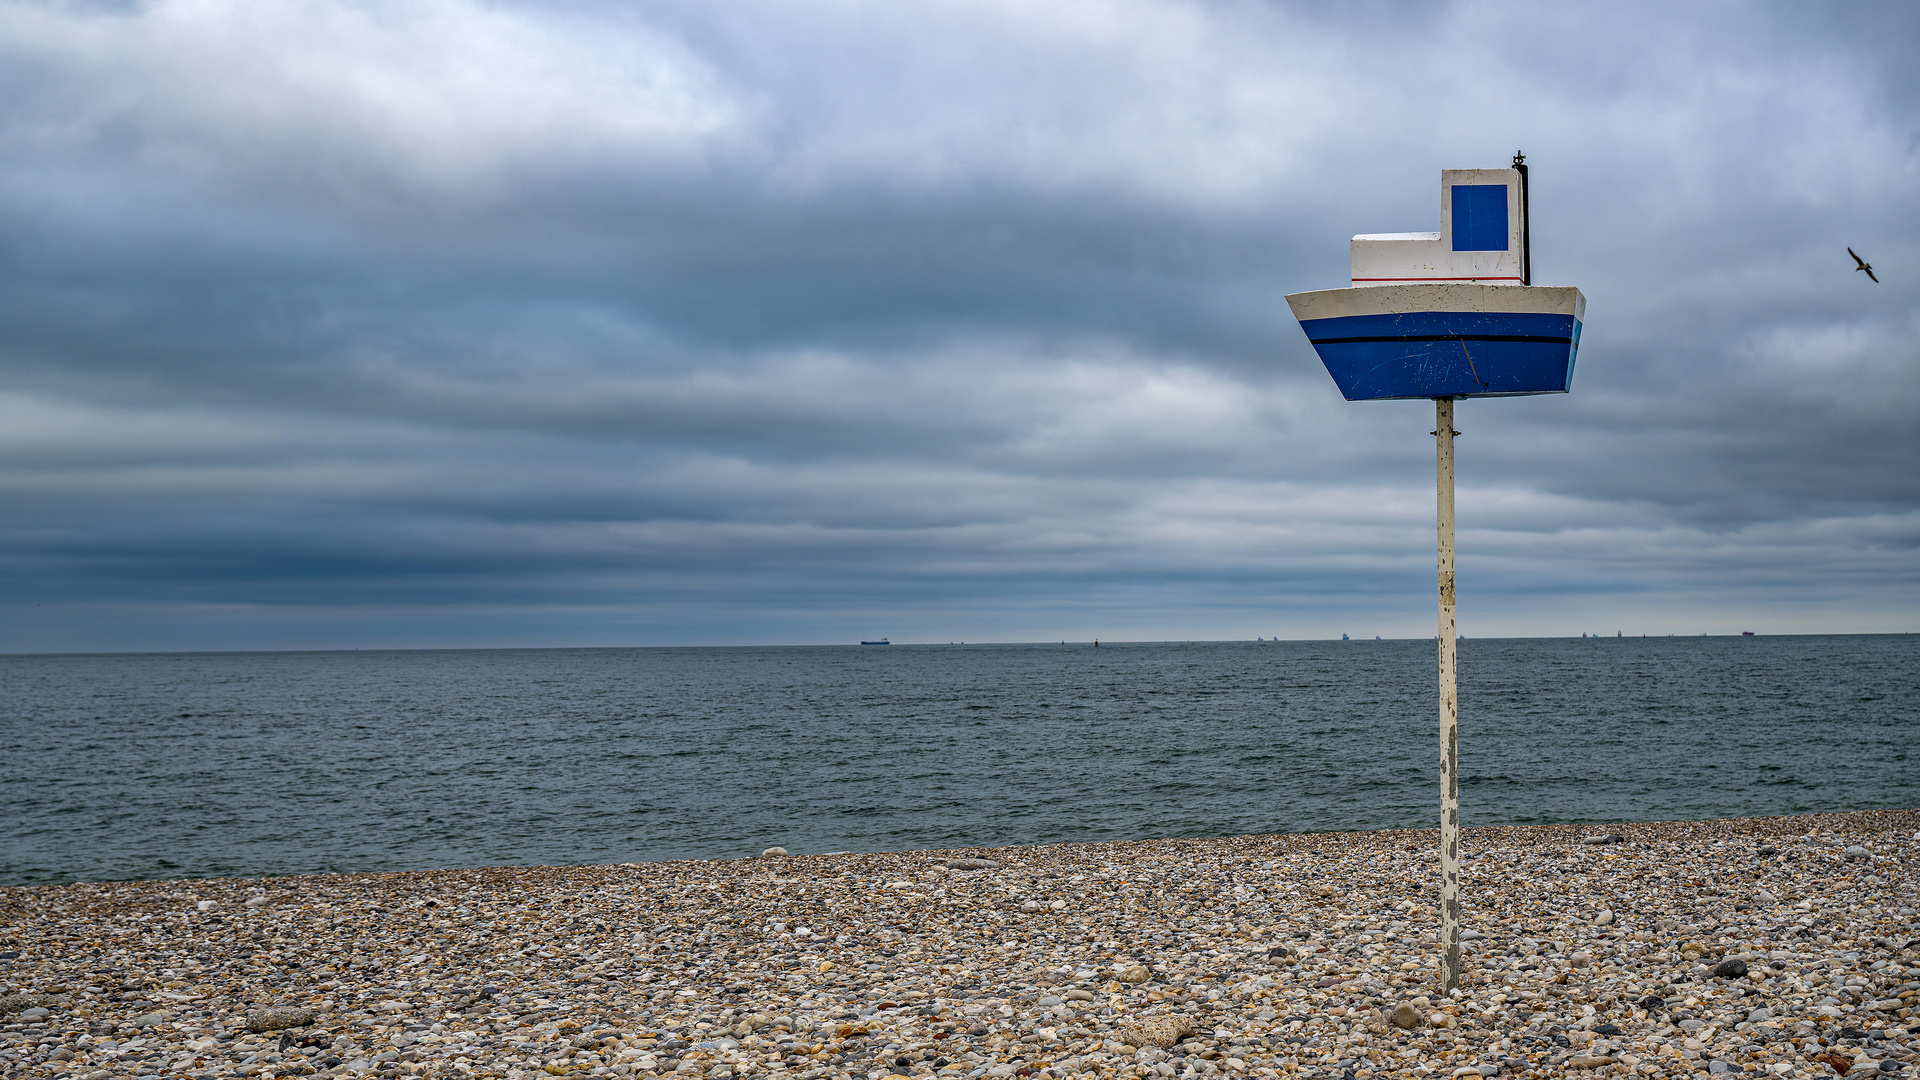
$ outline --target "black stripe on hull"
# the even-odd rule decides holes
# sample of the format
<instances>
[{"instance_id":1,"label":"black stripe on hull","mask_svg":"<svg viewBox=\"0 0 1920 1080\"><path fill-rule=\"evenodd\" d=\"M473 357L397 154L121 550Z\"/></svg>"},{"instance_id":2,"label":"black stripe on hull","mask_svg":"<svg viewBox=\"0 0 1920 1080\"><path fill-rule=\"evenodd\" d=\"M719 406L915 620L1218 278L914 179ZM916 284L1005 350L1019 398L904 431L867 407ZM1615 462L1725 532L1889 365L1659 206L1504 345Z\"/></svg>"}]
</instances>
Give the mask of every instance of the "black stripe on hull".
<instances>
[{"instance_id":1,"label":"black stripe on hull","mask_svg":"<svg viewBox=\"0 0 1920 1080\"><path fill-rule=\"evenodd\" d=\"M1317 345L1400 342L1421 342L1452 341L1475 342L1481 341L1573 345L1573 338L1565 336L1506 335L1477 334L1471 335L1443 334L1439 335L1402 335L1343 337L1310 339L1310 344Z\"/></svg>"}]
</instances>

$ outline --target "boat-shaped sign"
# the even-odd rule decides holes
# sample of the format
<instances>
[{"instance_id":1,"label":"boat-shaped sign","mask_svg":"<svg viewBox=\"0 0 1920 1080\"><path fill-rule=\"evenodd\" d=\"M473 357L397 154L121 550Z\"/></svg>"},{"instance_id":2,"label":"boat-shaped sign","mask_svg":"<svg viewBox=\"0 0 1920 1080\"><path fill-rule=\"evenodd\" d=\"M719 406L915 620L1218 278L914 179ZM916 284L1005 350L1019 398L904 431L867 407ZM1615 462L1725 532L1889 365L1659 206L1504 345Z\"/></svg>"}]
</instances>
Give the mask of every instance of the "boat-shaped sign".
<instances>
[{"instance_id":1,"label":"boat-shaped sign","mask_svg":"<svg viewBox=\"0 0 1920 1080\"><path fill-rule=\"evenodd\" d=\"M1531 286L1524 166L1511 169L1442 171L1442 231L1433 233L1365 234L1353 237L1351 288L1289 294L1288 302L1319 357L1347 400L1511 396L1566 392L1570 389L1586 301L1577 288Z\"/></svg>"}]
</instances>

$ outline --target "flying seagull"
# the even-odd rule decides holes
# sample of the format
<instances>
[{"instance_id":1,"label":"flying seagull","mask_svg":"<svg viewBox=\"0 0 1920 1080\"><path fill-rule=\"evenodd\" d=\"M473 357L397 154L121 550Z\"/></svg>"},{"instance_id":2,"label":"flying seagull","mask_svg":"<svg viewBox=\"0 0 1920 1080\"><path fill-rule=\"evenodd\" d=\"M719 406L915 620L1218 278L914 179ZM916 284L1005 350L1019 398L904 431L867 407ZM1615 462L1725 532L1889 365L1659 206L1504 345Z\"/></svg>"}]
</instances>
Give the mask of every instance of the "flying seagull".
<instances>
[{"instance_id":1,"label":"flying seagull","mask_svg":"<svg viewBox=\"0 0 1920 1080\"><path fill-rule=\"evenodd\" d=\"M1866 272L1869 278L1876 283L1878 283L1878 278L1874 275L1872 266L1864 260L1849 247L1847 250L1857 263L1856 270Z\"/></svg>"}]
</instances>

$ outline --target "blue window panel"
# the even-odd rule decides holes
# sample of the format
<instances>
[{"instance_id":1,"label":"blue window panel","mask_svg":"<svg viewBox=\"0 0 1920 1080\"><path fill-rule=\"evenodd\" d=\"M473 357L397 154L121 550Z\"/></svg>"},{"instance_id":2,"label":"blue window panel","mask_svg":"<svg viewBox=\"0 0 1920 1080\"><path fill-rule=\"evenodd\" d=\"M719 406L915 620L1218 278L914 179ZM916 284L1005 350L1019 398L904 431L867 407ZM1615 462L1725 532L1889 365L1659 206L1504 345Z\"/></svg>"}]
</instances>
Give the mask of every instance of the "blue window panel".
<instances>
[{"instance_id":1,"label":"blue window panel","mask_svg":"<svg viewBox=\"0 0 1920 1080\"><path fill-rule=\"evenodd\" d=\"M1506 185L1455 185L1452 190L1452 246L1454 251L1505 251L1509 246Z\"/></svg>"}]
</instances>

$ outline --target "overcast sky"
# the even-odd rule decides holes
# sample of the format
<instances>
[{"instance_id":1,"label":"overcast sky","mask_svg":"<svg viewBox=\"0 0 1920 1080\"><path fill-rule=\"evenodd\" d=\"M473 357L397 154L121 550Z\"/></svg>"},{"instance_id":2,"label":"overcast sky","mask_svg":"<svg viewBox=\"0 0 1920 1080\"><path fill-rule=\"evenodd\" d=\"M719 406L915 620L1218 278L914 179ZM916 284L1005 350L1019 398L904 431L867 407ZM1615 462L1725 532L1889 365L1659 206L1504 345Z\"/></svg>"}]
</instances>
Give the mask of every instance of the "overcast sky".
<instances>
[{"instance_id":1,"label":"overcast sky","mask_svg":"<svg viewBox=\"0 0 1920 1080\"><path fill-rule=\"evenodd\" d=\"M1439 229L1439 170L1531 162L1535 283L1580 286L1589 306L1572 394L1459 405L1461 630L1468 635L1920 631L1920 8L1910 4L1313 4L855 0L614 3L0 0L0 651L907 641L1407 636L1433 633L1432 405L1343 402L1289 314L1285 293L1345 285L1350 234ZM1854 271L1848 245L1874 263L1881 285Z\"/></svg>"}]
</instances>

